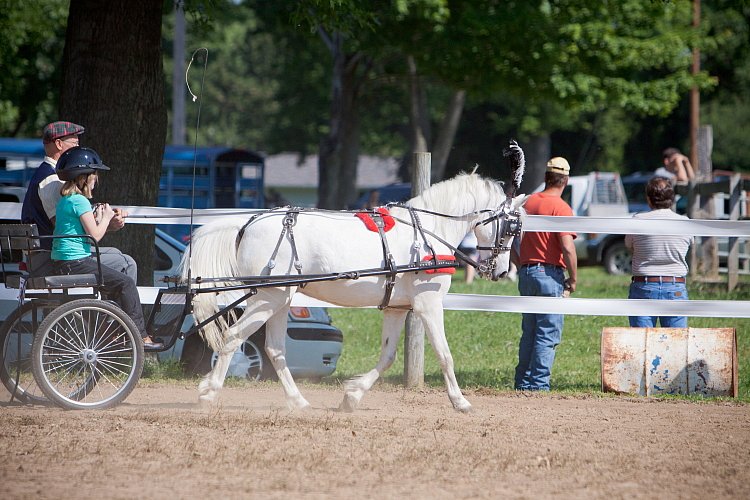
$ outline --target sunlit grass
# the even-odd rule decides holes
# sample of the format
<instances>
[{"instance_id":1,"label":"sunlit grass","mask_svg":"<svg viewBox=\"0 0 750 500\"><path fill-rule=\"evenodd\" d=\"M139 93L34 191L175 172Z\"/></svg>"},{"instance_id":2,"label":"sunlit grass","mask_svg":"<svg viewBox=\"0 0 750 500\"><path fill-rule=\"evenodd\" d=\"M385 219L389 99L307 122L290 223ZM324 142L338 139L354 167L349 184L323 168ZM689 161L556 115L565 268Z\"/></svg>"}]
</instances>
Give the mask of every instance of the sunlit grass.
<instances>
[{"instance_id":1,"label":"sunlit grass","mask_svg":"<svg viewBox=\"0 0 750 500\"><path fill-rule=\"evenodd\" d=\"M497 313L462 311L445 311L446 331L460 385L466 388L485 387L511 391L521 328L521 315L516 313ZM600 338L603 327L628 327L628 319L624 316L590 316L566 315L562 342L558 349L552 377L552 390L598 392L601 386L600 353ZM334 324L344 332L344 349L332 381L338 381L370 370L377 362L380 351L381 312L371 309L330 309ZM731 327L737 329L739 368L739 395L742 400L750 400L750 361L750 320L730 318L689 318L689 326L705 328ZM599 267L580 268L578 289L575 296L582 298L627 298L629 276L609 276ZM723 285L689 283L689 296L695 300L750 300L750 284L744 278L742 285L729 295ZM518 295L517 285L511 281L493 282L477 279L470 285L464 284L462 270L455 275L451 292L502 295ZM425 360L425 382L432 386L443 386L443 377L431 348L426 347ZM403 337L399 347L397 360L384 379L389 383L400 383L403 376Z\"/></svg>"}]
</instances>

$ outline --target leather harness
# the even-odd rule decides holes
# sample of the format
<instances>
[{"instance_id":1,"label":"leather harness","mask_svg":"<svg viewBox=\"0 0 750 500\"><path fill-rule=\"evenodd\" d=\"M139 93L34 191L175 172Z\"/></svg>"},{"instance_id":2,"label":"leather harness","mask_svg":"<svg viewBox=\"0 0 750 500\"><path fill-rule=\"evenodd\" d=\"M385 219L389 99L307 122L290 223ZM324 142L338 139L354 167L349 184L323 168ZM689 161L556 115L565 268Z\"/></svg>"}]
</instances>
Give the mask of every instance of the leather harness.
<instances>
[{"instance_id":1,"label":"leather harness","mask_svg":"<svg viewBox=\"0 0 750 500\"><path fill-rule=\"evenodd\" d=\"M408 209L411 221L407 221L391 215L395 220L412 226L414 238L412 246L413 268L404 269L397 266L388 244L383 214L374 210L367 210L376 226L381 242L386 280L383 300L377 308L382 309L388 308L398 273L412 270L417 272L426 267L433 269L437 266L456 267L456 260L440 259L426 236L429 235L455 252L458 258L477 269L482 276L492 275L495 265L495 258L500 252L509 250L508 242L510 237L520 235L522 227L519 211L510 211L509 204L498 210L491 211L490 217L479 222L475 225L492 223L496 224L494 245L490 247L478 246L479 250L492 250L492 256L479 264L437 235L422 226L418 213L420 211L434 215L453 218L466 217L464 216L452 216L398 204L402 208ZM291 246L294 266L298 274L302 275L302 262L300 261L293 232L298 216L304 209L297 207L289 207L282 222L282 230L267 265L269 272L276 266L275 257L286 234ZM238 249L247 227L261 216L272 212L268 210L254 215L241 227L236 238L236 248ZM419 252L423 244L430 254L423 260L419 258ZM299 285L302 289L307 284L303 282Z\"/></svg>"}]
</instances>

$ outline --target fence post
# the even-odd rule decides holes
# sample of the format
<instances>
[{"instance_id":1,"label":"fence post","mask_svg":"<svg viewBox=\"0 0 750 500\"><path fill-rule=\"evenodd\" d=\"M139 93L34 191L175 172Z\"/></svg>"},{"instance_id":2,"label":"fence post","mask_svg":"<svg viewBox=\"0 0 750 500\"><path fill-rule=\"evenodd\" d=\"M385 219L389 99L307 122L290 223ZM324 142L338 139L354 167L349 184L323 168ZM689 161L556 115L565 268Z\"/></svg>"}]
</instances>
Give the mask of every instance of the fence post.
<instances>
[{"instance_id":1,"label":"fence post","mask_svg":"<svg viewBox=\"0 0 750 500\"><path fill-rule=\"evenodd\" d=\"M407 315L405 329L404 354L404 383L407 388L420 387L424 384L424 327L421 321L411 310ZM412 196L418 196L430 186L431 168L431 152L415 152L413 158L413 165L411 181Z\"/></svg>"},{"instance_id":2,"label":"fence post","mask_svg":"<svg viewBox=\"0 0 750 500\"><path fill-rule=\"evenodd\" d=\"M719 277L719 270L718 241L716 237L711 236L707 237L703 236L701 240L701 251L703 263L702 268L702 272L707 279L711 281L716 281ZM707 219L715 219L716 215L715 204L715 193L711 193L706 196L701 196L701 206L702 218Z\"/></svg>"},{"instance_id":3,"label":"fence post","mask_svg":"<svg viewBox=\"0 0 750 500\"><path fill-rule=\"evenodd\" d=\"M700 199L700 195L698 191L696 183L694 181L690 181L688 187L688 195L687 215L690 219L703 218L699 213ZM694 241L689 250L689 271L692 278L697 277L700 273L701 259L698 251L699 241L698 237L694 237Z\"/></svg>"},{"instance_id":4,"label":"fence post","mask_svg":"<svg viewBox=\"0 0 750 500\"><path fill-rule=\"evenodd\" d=\"M733 291L737 285L738 281L739 265L739 239L736 237L729 237L728 242L727 269L727 280L728 292ZM737 173L731 176L729 183L729 194L730 198L729 207L729 220L739 220L740 211L741 183L741 175Z\"/></svg>"}]
</instances>

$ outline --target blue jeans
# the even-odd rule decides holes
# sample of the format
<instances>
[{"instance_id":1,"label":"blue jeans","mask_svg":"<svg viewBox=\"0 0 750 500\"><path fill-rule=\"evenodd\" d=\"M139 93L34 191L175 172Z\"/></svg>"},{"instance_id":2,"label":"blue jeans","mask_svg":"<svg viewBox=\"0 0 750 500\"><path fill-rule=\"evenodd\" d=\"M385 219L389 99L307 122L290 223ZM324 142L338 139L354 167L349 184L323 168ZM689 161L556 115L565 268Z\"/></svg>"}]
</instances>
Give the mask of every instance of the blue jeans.
<instances>
[{"instance_id":1,"label":"blue jeans","mask_svg":"<svg viewBox=\"0 0 750 500\"><path fill-rule=\"evenodd\" d=\"M522 334L519 345L519 360L515 373L515 390L549 390L551 371L555 356L556 347L560 343L565 316L557 314L540 314L524 313L522 321ZM532 264L521 268L518 273L518 286L520 294L524 296L541 296L558 297L562 296L564 285L564 268L547 264L539 265Z\"/></svg>"},{"instance_id":2,"label":"blue jeans","mask_svg":"<svg viewBox=\"0 0 750 500\"><path fill-rule=\"evenodd\" d=\"M679 300L688 300L688 295L685 283L676 283L666 282L662 283L640 282L632 282L630 286L628 298L633 299ZM656 327L658 317L661 327L680 328L687 328L687 317L682 316L678 317L674 316L631 316L629 322L631 327Z\"/></svg>"}]
</instances>

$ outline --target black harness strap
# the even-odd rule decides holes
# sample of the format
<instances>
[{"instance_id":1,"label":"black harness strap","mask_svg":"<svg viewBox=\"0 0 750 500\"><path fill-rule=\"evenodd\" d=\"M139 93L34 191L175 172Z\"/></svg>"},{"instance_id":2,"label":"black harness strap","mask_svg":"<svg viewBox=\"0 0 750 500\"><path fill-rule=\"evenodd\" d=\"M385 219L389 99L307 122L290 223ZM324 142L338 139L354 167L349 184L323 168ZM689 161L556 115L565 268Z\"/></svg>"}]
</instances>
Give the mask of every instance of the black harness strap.
<instances>
[{"instance_id":1,"label":"black harness strap","mask_svg":"<svg viewBox=\"0 0 750 500\"><path fill-rule=\"evenodd\" d=\"M389 304L393 289L395 286L395 280L398 273L393 256L390 251L384 229L385 223L382 215L378 212L374 212L371 214L381 240L383 251L385 267L387 271L384 296L383 300L378 307L381 310L386 308Z\"/></svg>"},{"instance_id":2,"label":"black harness strap","mask_svg":"<svg viewBox=\"0 0 750 500\"><path fill-rule=\"evenodd\" d=\"M420 235L426 249L431 255L433 260L437 259L434 249L425 235L417 210L409 206L408 209L414 231L414 249L417 254L416 264L419 265L420 260L418 251L422 244L419 240Z\"/></svg>"},{"instance_id":3,"label":"black harness strap","mask_svg":"<svg viewBox=\"0 0 750 500\"><path fill-rule=\"evenodd\" d=\"M236 250L239 250L239 246L242 239L245 231L248 226L258 218L262 215L268 212L258 213L253 215L242 227L238 233L236 240Z\"/></svg>"},{"instance_id":4,"label":"black harness strap","mask_svg":"<svg viewBox=\"0 0 750 500\"><path fill-rule=\"evenodd\" d=\"M276 267L275 258L285 235L288 233L291 247L294 266L300 276L302 273L302 265L299 259L292 227L296 224L300 210L296 208L287 211L282 223L282 229L279 238L267 264L269 271Z\"/></svg>"}]
</instances>

